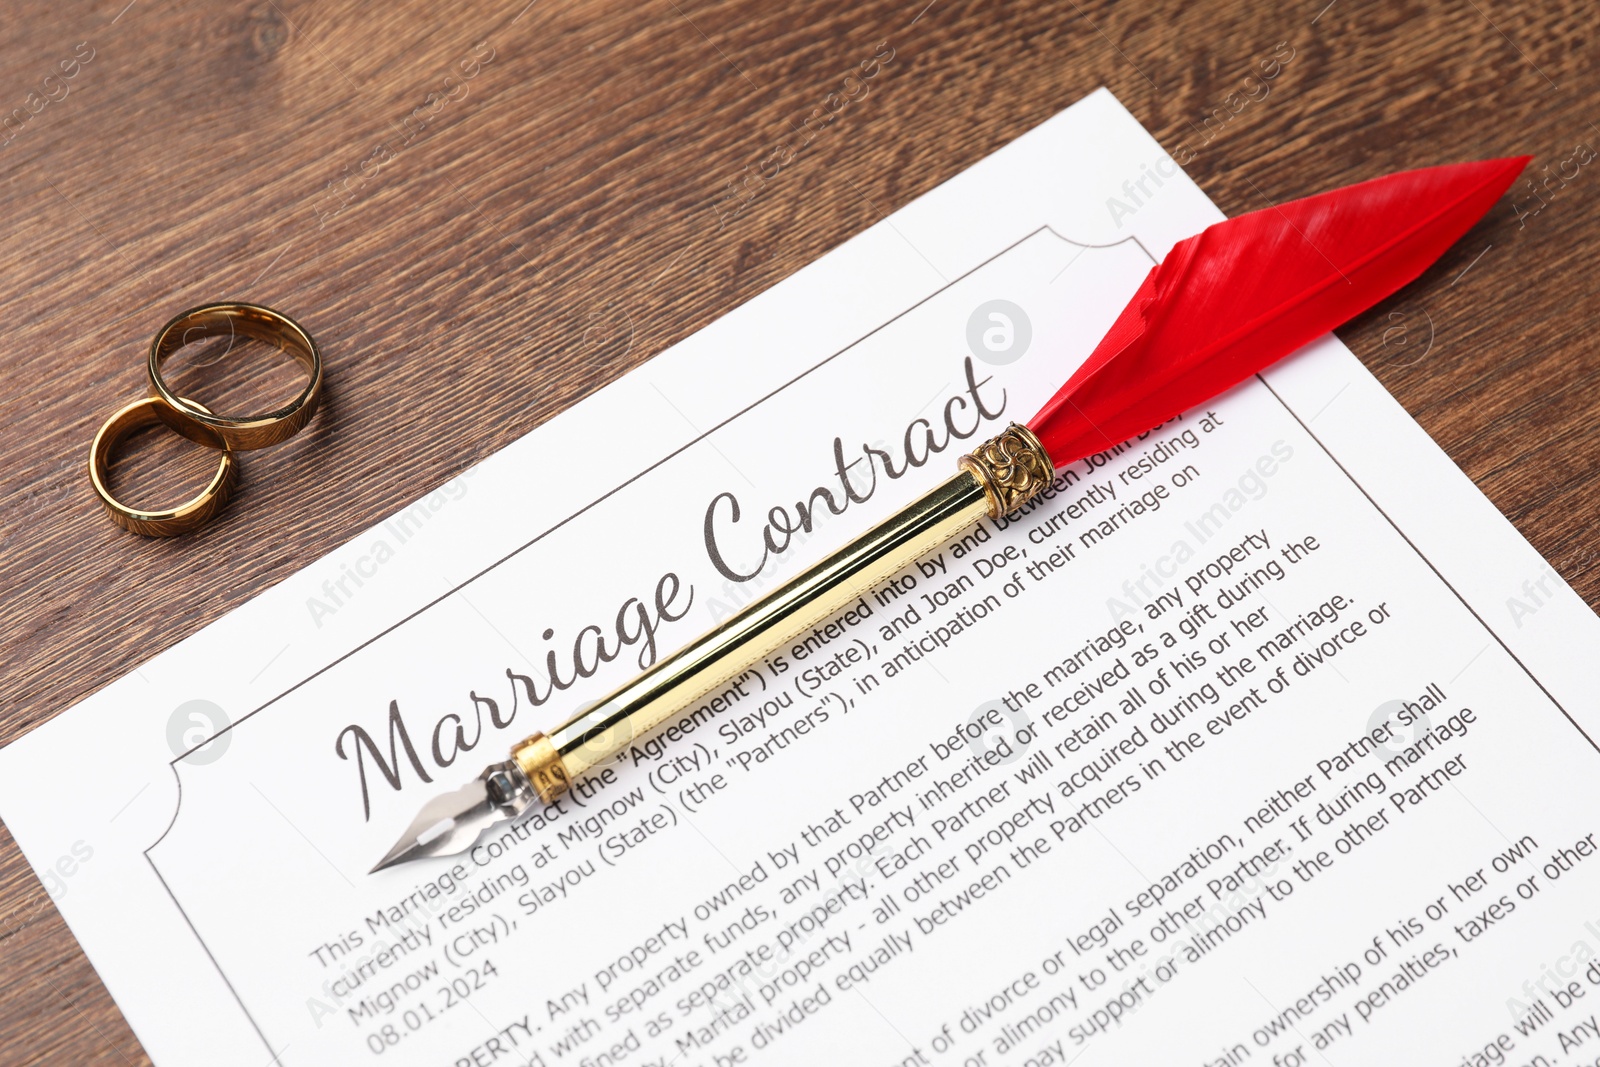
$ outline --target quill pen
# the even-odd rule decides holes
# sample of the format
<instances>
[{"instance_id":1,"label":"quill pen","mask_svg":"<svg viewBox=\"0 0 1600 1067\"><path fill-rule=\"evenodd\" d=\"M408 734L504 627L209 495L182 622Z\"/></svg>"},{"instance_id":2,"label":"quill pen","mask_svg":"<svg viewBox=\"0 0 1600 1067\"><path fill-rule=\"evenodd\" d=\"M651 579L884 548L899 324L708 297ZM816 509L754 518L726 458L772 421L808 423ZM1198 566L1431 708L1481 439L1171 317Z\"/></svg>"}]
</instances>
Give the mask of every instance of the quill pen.
<instances>
[{"instance_id":1,"label":"quill pen","mask_svg":"<svg viewBox=\"0 0 1600 1067\"><path fill-rule=\"evenodd\" d=\"M961 459L955 476L560 725L517 742L506 761L492 765L466 786L430 799L374 871L405 861L464 851L490 826L557 798L579 777L897 572L981 519L1007 516L1053 483L1056 470L1151 429L1237 384L1395 292L1424 271L1501 197L1528 160L1522 157L1434 167L1400 173L1238 216L1178 243L1148 276L1100 343L1026 427L1014 424Z\"/></svg>"}]
</instances>

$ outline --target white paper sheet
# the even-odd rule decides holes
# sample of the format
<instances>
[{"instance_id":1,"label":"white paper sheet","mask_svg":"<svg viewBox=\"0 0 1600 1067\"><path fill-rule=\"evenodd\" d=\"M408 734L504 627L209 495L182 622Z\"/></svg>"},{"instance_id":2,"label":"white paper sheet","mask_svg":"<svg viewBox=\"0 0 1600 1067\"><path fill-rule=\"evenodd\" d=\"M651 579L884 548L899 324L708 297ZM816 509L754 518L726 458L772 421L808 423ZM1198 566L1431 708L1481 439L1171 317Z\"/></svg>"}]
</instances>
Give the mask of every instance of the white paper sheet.
<instances>
[{"instance_id":1,"label":"white paper sheet","mask_svg":"<svg viewBox=\"0 0 1600 1067\"><path fill-rule=\"evenodd\" d=\"M1221 216L1112 97L1102 90L0 753L0 811L156 1063L168 1067L232 1064L687 1064L1352 1064L1587 1062L1600 1053L1600 859L1596 859L1598 621L1337 340L1328 338L1215 403L1066 475L1050 501L916 564L828 631L764 664L679 721L673 740L637 746L570 800L460 857L365 874L431 793L462 783L532 729L549 726L729 611L950 473L965 436L1026 419L1094 342L1164 250ZM835 438L860 500L764 554L769 508L781 529L819 486L844 501Z\"/></svg>"}]
</instances>

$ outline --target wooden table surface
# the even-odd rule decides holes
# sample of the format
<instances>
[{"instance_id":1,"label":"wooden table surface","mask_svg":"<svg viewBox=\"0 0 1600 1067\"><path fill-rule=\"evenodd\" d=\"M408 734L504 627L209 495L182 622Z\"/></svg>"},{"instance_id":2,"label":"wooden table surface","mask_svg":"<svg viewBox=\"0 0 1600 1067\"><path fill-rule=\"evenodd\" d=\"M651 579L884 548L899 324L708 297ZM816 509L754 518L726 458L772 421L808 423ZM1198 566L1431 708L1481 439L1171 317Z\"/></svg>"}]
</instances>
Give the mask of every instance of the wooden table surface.
<instances>
[{"instance_id":1,"label":"wooden table surface","mask_svg":"<svg viewBox=\"0 0 1600 1067\"><path fill-rule=\"evenodd\" d=\"M1362 360L1591 605L1600 603L1600 573L1588 534L1600 517L1600 441L1590 429L1600 398L1591 326L1600 313L1591 264L1600 236L1595 17L1579 0L1078 2L664 0L660 3L390 0L9 0L0 31L0 368L0 744L13 740L1014 138L1100 85L1108 85L1230 215L1413 165L1532 153L1528 178L1421 281L1340 332ZM245 481L229 512L201 534L164 543L121 533L100 514L81 471L89 440L105 415L143 390L143 350L161 322L192 304L234 298L270 303L314 331L328 356L328 406L294 443L247 457ZM0 1063L147 1064L148 1060L7 832L0 830ZM137 501L158 502L202 481L210 463L200 450L152 433L139 440L119 486ZM773 151L864 62L889 53L876 78L776 172ZM293 379L271 367L243 388L198 359L186 372L204 399L267 397Z\"/></svg>"}]
</instances>

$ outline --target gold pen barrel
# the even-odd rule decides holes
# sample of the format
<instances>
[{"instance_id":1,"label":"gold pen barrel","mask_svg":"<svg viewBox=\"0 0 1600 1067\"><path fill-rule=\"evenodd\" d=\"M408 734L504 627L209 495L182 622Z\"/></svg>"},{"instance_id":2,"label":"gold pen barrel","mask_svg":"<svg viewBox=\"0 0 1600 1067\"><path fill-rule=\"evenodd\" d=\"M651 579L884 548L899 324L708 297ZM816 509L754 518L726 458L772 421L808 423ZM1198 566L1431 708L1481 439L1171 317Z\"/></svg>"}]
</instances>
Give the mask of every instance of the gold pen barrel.
<instances>
[{"instance_id":1,"label":"gold pen barrel","mask_svg":"<svg viewBox=\"0 0 1600 1067\"><path fill-rule=\"evenodd\" d=\"M546 734L536 733L513 748L512 756L547 803L566 791L571 781L753 666L806 630L818 625L927 552L945 542L986 515L996 518L1009 512L1049 484L1054 474L1048 456L1032 432L1015 424L960 460L961 472L606 696L596 706L573 716Z\"/></svg>"}]
</instances>

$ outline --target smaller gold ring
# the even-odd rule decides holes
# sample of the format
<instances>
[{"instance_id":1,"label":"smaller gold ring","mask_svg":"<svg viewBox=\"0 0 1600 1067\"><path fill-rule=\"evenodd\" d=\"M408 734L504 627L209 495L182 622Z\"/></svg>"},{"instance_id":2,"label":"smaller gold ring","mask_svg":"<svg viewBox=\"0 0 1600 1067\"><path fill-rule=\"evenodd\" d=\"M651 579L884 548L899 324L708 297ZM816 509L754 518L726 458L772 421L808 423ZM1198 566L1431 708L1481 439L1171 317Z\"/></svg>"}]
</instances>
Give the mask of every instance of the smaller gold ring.
<instances>
[{"instance_id":1,"label":"smaller gold ring","mask_svg":"<svg viewBox=\"0 0 1600 1067\"><path fill-rule=\"evenodd\" d=\"M222 509L237 481L237 457L231 451L223 451L218 470L208 486L196 497L172 509L146 510L131 508L116 500L109 490L107 475L111 450L134 430L166 423L160 412L167 404L157 396L134 401L115 412L99 430L93 441L88 469L91 482L113 522L135 533L153 537L172 536L194 530L208 522ZM203 406L187 401L204 412Z\"/></svg>"},{"instance_id":2,"label":"smaller gold ring","mask_svg":"<svg viewBox=\"0 0 1600 1067\"><path fill-rule=\"evenodd\" d=\"M323 376L321 356L311 336L290 318L263 306L244 303L220 303L193 308L170 321L153 340L147 364L151 395L166 402L158 411L161 421L178 433L208 447L236 451L265 448L291 438L310 420L319 402ZM240 336L272 344L293 357L310 375L302 392L286 406L265 414L239 417L219 416L197 402L176 395L165 381L161 370L168 357L193 340L211 337L228 337L230 341Z\"/></svg>"}]
</instances>

